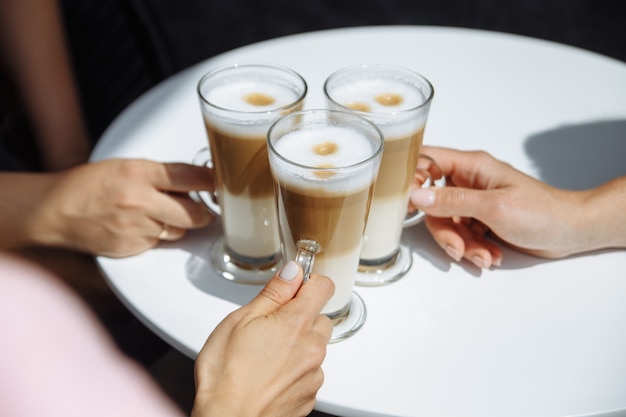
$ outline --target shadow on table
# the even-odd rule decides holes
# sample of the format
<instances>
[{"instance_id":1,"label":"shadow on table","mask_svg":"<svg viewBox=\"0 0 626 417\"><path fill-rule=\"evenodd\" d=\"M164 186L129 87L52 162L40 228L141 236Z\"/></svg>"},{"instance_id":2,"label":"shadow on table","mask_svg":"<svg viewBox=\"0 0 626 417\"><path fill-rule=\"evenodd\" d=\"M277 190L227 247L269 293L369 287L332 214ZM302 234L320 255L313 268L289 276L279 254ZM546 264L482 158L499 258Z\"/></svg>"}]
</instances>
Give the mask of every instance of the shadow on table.
<instances>
[{"instance_id":1,"label":"shadow on table","mask_svg":"<svg viewBox=\"0 0 626 417\"><path fill-rule=\"evenodd\" d=\"M626 175L626 120L607 120L575 125L567 125L551 130L535 134L527 138L525 145L526 152L537 168L539 177L542 181L559 188L574 190L581 190L596 187L614 178Z\"/></svg>"},{"instance_id":2,"label":"shadow on table","mask_svg":"<svg viewBox=\"0 0 626 417\"><path fill-rule=\"evenodd\" d=\"M484 271L465 260L458 262L453 261L434 240L423 223L419 225L405 230L403 237L403 243L409 246L414 254L418 257L430 263L439 270L446 272L452 268L452 264L456 263L461 267L470 275L479 278ZM547 259L534 256L521 252L510 247L503 243L494 240L495 243L499 245L503 253L503 260L502 265L497 269L519 269L528 268L539 264L551 262L558 262L558 259ZM575 255L569 258L575 257L592 256L622 249L606 249Z\"/></svg>"},{"instance_id":3,"label":"shadow on table","mask_svg":"<svg viewBox=\"0 0 626 417\"><path fill-rule=\"evenodd\" d=\"M456 263L461 267L469 274L477 278L481 276L483 271L465 259L459 262L453 261L434 240L423 223L419 225L405 231L404 243L409 245L415 255L422 259L427 261L440 270L445 272L451 269L452 264ZM499 244L503 252L503 262L499 269L514 269L527 268L541 263L552 262L552 260L535 257L515 250L502 244Z\"/></svg>"},{"instance_id":4,"label":"shadow on table","mask_svg":"<svg viewBox=\"0 0 626 417\"><path fill-rule=\"evenodd\" d=\"M209 256L210 250L213 245L221 234L221 226L218 219L210 227L198 230L189 231L184 239L178 242L174 242L171 246L185 251L190 254L185 266L185 271L187 279L196 287L203 292L239 305L245 305L254 298L263 287L259 285L242 284L227 280L216 273L212 266Z\"/></svg>"}]
</instances>

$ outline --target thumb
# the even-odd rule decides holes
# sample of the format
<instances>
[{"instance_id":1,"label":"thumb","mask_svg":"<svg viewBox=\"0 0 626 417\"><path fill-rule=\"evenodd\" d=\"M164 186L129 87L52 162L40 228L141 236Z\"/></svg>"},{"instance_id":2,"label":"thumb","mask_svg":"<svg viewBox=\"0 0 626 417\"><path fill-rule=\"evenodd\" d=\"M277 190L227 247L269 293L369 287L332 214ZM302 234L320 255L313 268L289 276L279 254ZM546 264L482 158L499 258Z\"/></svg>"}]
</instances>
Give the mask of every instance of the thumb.
<instances>
[{"instance_id":1,"label":"thumb","mask_svg":"<svg viewBox=\"0 0 626 417\"><path fill-rule=\"evenodd\" d=\"M436 217L450 217L455 216L481 218L484 211L489 205L486 201L489 197L489 191L447 186L449 187L412 188L410 196L411 203L427 214Z\"/></svg>"},{"instance_id":2,"label":"thumb","mask_svg":"<svg viewBox=\"0 0 626 417\"><path fill-rule=\"evenodd\" d=\"M259 315L267 315L276 311L294 298L302 283L303 277L303 273L299 264L293 261L288 261L281 269L278 273L271 278L271 279L254 299L247 305L247 309L253 311Z\"/></svg>"}]
</instances>

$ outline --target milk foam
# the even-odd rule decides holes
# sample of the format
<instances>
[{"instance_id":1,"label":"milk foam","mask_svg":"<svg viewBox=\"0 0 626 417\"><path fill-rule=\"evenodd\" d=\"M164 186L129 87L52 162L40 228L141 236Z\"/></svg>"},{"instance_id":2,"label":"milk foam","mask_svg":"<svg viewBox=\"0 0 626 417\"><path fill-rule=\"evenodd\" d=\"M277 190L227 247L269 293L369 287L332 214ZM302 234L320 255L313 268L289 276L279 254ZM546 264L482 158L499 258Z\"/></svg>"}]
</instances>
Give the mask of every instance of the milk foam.
<instances>
[{"instance_id":1,"label":"milk foam","mask_svg":"<svg viewBox=\"0 0 626 417\"><path fill-rule=\"evenodd\" d=\"M205 113L206 120L215 128L230 135L242 137L260 137L265 135L269 126L279 115L271 112L293 104L298 100L300 93L290 85L277 82L233 79L233 82L218 85L203 93L205 100L213 105L225 110L250 114L246 115L219 112ZM250 95L262 95L275 99L271 104L260 105L250 103L246 98Z\"/></svg>"},{"instance_id":2,"label":"milk foam","mask_svg":"<svg viewBox=\"0 0 626 417\"><path fill-rule=\"evenodd\" d=\"M380 113L387 113L408 110L419 106L424 103L425 97L419 89L409 84L397 80L376 78L371 80L357 80L346 82L333 89L332 95L334 100L344 105L348 103L357 102L365 104L369 107L369 112ZM396 105L386 106L377 101L375 97L390 93L402 97L402 102Z\"/></svg>"},{"instance_id":3,"label":"milk foam","mask_svg":"<svg viewBox=\"0 0 626 417\"><path fill-rule=\"evenodd\" d=\"M205 99L214 105L225 109L246 112L262 112L277 109L288 105L296 100L298 96L296 91L287 85L279 83L255 81L256 80L233 80L236 82L231 83L227 83L216 86L206 93ZM264 105L256 105L247 101L246 97L251 94L261 94L275 99L272 103Z\"/></svg>"},{"instance_id":4,"label":"milk foam","mask_svg":"<svg viewBox=\"0 0 626 417\"><path fill-rule=\"evenodd\" d=\"M421 129L425 123L425 118L411 113L401 114L407 110L414 109L424 104L426 98L419 88L407 82L395 79L375 78L377 79L353 80L347 80L333 87L329 94L335 102L346 107L350 107L356 103L366 106L367 110L357 109L378 126L382 130L386 140L391 140L408 136ZM401 102L396 105L383 105L376 98L380 96L389 94L395 95L402 98Z\"/></svg>"},{"instance_id":5,"label":"milk foam","mask_svg":"<svg viewBox=\"0 0 626 417\"><path fill-rule=\"evenodd\" d=\"M302 166L287 165L283 162L276 161L280 166L279 171L286 170L290 171L292 175L280 175L282 180L307 187L314 187L316 183L324 182L327 187L334 183L345 181L346 175L339 170L333 175L320 175L321 172L331 171L335 168L347 167L358 164L368 159L374 152L373 145L369 139L356 130L348 127L332 125L314 125L306 128L290 132L274 142L274 150L283 157ZM350 180L355 190L369 186L374 178L373 169L361 172L357 175L350 175ZM335 144L333 152L328 154L319 154L314 150L329 144ZM313 171L309 168L321 168Z\"/></svg>"}]
</instances>

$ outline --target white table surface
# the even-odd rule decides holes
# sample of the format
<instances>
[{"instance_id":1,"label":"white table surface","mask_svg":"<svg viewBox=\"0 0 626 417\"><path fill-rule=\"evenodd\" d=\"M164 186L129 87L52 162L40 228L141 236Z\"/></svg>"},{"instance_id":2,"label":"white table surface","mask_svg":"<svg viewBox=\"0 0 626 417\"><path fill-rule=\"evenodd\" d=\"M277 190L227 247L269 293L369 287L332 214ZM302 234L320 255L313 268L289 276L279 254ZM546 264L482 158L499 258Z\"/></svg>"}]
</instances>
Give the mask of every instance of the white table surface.
<instances>
[{"instance_id":1,"label":"white table surface","mask_svg":"<svg viewBox=\"0 0 626 417\"><path fill-rule=\"evenodd\" d=\"M368 306L367 324L352 338L329 346L324 366L326 381L319 393L317 410L344 416L517 416L626 415L626 251L604 251L557 261L541 260L505 249L503 267L482 272L466 262L452 263L432 240L423 226L407 229L402 240L413 248L414 267L404 279L384 287L356 289ZM524 171L559 187L586 188L626 173L626 63L574 48L513 35L462 29L399 26L344 29L298 35L262 42L224 53L181 72L149 91L125 110L105 132L93 154L93 160L115 157L141 157L164 161L188 161L207 142L195 92L196 80L213 66L258 61L287 65L302 74L309 84L307 108L323 107L322 82L334 70L354 63L381 62L407 66L428 77L436 89L424 143L466 149L484 149ZM193 359L213 328L226 314L252 298L259 288L226 282L209 272L208 248L221 231L218 223L183 239L126 259L98 258L98 262L116 293L147 326Z\"/></svg>"}]
</instances>

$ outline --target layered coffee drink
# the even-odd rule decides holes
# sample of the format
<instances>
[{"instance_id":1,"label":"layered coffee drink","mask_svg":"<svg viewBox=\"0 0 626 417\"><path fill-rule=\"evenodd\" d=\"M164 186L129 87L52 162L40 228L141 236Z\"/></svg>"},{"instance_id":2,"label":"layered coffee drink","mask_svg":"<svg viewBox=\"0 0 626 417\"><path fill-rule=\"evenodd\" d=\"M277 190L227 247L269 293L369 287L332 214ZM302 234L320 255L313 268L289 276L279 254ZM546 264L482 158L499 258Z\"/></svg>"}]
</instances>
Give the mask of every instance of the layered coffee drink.
<instances>
[{"instance_id":1,"label":"layered coffee drink","mask_svg":"<svg viewBox=\"0 0 626 417\"><path fill-rule=\"evenodd\" d=\"M286 259L295 259L297 242L303 240L315 240L321 249L314 259L313 272L330 277L335 282L335 294L322 312L331 316L343 311L349 304L358 267L363 235L379 163L375 158L382 146L382 140L375 141L354 127L335 124L331 121L317 121L287 132L276 139L270 139L270 162L275 184L281 234Z\"/></svg>"},{"instance_id":2,"label":"layered coffee drink","mask_svg":"<svg viewBox=\"0 0 626 417\"><path fill-rule=\"evenodd\" d=\"M375 190L361 253L361 270L380 270L394 262L399 250L401 236L407 211L410 189L418 162L432 90L429 83L420 79L416 82L414 76L394 67L376 66L359 66L333 74L326 82L325 91L328 103L331 107L349 110L368 118L380 128L385 138L385 148Z\"/></svg>"},{"instance_id":3,"label":"layered coffee drink","mask_svg":"<svg viewBox=\"0 0 626 417\"><path fill-rule=\"evenodd\" d=\"M217 74L206 83L199 85L204 120L208 136L212 161L215 171L217 201L220 207L226 256L241 268L262 269L275 264L280 260L280 241L278 233L278 223L273 193L273 184L269 169L266 142L266 134L272 122L282 115L301 109L306 88L303 80L299 83L283 76L272 74L274 67L258 68L232 67L229 74L221 76Z\"/></svg>"},{"instance_id":4,"label":"layered coffee drink","mask_svg":"<svg viewBox=\"0 0 626 417\"><path fill-rule=\"evenodd\" d=\"M424 119L410 117L401 121L397 116L391 120L385 116L379 117L378 114L398 112L418 106L425 101L423 94L412 86L399 80L376 79L358 81L340 86L333 91L334 100L353 110L370 113L369 117L379 126L385 138L385 148L371 209L371 215L367 225L361 257L365 262L381 263L390 260L396 253L403 227L403 222L389 219L402 219L406 215L410 189L422 144L424 125Z\"/></svg>"}]
</instances>

